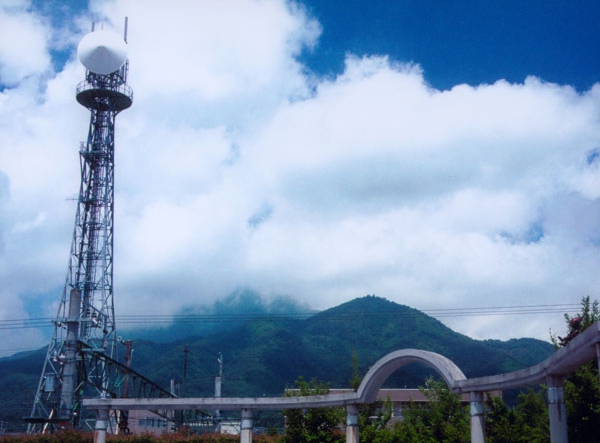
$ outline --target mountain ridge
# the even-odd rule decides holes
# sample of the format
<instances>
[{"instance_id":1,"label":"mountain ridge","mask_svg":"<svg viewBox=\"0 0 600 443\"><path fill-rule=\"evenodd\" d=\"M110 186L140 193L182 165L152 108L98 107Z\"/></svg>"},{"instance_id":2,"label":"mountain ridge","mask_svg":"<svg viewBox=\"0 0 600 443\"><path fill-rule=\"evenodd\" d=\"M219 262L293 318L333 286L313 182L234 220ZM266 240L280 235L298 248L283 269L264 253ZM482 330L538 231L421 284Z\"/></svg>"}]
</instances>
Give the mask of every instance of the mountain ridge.
<instances>
[{"instance_id":1,"label":"mountain ridge","mask_svg":"<svg viewBox=\"0 0 600 443\"><path fill-rule=\"evenodd\" d=\"M308 380L316 378L335 388L349 388L355 368L362 377L377 360L392 351L407 348L415 348L437 352L451 359L469 378L521 369L538 363L555 351L550 343L528 338L508 340L476 340L453 331L438 320L415 309L376 296L365 296L315 314L307 318L261 314L240 323L238 318L229 328L220 327L214 332L160 344L147 340L134 340L132 368L163 387L169 387L171 378L177 380L181 389L180 396L214 396L214 378L219 370L217 356L222 354L224 375L222 395L226 397L263 396L279 396L300 377ZM45 352L41 351L0 361L0 420L9 423L28 415L40 374ZM394 373L386 383L386 387L419 387L427 377L437 375L431 368L412 363Z\"/></svg>"}]
</instances>

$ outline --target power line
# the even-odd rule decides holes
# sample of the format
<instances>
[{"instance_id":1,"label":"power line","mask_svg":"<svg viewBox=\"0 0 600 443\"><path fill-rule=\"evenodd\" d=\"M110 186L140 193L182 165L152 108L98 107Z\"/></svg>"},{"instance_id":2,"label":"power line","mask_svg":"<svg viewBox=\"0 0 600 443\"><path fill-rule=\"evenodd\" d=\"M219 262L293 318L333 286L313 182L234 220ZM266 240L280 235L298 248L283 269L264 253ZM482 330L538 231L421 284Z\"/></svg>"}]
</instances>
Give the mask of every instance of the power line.
<instances>
[{"instance_id":1,"label":"power line","mask_svg":"<svg viewBox=\"0 0 600 443\"><path fill-rule=\"evenodd\" d=\"M116 316L118 323L130 325L139 324L173 324L202 322L207 323L216 323L249 320L259 318L271 318L304 319L315 316L344 319L357 317L368 318L411 317L424 314L434 317L461 317L511 315L525 315L572 312L580 308L580 304L549 304L545 305L524 305L458 308L443 308L418 310L414 309L400 314L394 310L376 311L360 311L334 312L322 311L287 313L262 313L256 312L229 314L187 314L165 315L138 315ZM13 329L44 328L53 326L53 319L49 317L26 319L0 320L0 330Z\"/></svg>"},{"instance_id":2,"label":"power line","mask_svg":"<svg viewBox=\"0 0 600 443\"><path fill-rule=\"evenodd\" d=\"M41 328L49 327L53 326L52 319L50 318L33 318L31 319L26 319L4 320L0 320L0 330L13 329Z\"/></svg>"},{"instance_id":3,"label":"power line","mask_svg":"<svg viewBox=\"0 0 600 443\"><path fill-rule=\"evenodd\" d=\"M425 314L435 318L466 317L476 317L516 315L563 314L567 312L577 312L582 307L577 303L547 304L480 307L424 309L420 310L414 309L399 313L394 310L378 311L359 311L337 312L320 311L288 313L269 313L203 314L149 315L139 315L117 316L116 323L127 325L175 325L201 323L205 324L210 323L215 324L229 322L242 322L261 318L270 319L279 318L303 320L316 316L320 316L330 320L369 319L413 318ZM0 320L0 330L41 329L54 327L53 318L47 317L39 317L41 318ZM35 350L30 348L22 348L18 349L0 349L0 353L5 354L11 352L28 351Z\"/></svg>"}]
</instances>

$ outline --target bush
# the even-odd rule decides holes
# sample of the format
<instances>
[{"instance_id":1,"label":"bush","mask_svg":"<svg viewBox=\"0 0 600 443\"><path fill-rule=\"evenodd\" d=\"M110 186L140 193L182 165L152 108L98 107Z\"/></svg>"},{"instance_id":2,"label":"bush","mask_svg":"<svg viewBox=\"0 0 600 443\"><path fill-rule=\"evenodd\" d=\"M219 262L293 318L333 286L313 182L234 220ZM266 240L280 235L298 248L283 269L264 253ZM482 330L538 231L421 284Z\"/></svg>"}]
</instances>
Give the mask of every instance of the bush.
<instances>
[{"instance_id":1,"label":"bush","mask_svg":"<svg viewBox=\"0 0 600 443\"><path fill-rule=\"evenodd\" d=\"M140 435L107 435L107 442L114 443L235 443L239 442L239 436L219 434L213 434L193 435L187 436L179 434L168 434L161 436L156 436L148 434ZM93 443L93 434L88 432L68 431L63 431L55 434L41 435L32 435L0 436L0 443ZM254 443L279 443L281 439L278 435L256 435L252 438Z\"/></svg>"}]
</instances>

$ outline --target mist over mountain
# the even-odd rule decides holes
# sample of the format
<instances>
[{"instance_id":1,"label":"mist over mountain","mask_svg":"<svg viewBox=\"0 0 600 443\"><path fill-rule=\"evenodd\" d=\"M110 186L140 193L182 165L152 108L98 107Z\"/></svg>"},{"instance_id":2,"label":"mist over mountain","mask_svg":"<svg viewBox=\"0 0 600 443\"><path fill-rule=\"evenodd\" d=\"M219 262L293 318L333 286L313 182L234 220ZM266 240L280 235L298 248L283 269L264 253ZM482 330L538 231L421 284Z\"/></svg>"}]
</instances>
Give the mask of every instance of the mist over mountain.
<instances>
[{"instance_id":1,"label":"mist over mountain","mask_svg":"<svg viewBox=\"0 0 600 443\"><path fill-rule=\"evenodd\" d=\"M137 326L132 327L126 323L121 332L129 337L161 343L171 342L185 339L189 337L210 335L239 326L254 318L267 315L294 318L306 318L316 312L307 305L290 297L278 296L268 299L262 296L258 292L248 289L240 289L233 292L223 299L218 299L211 305L201 305L187 306L178 311L174 316L167 318L164 325L142 319L137 320L143 322L148 326Z\"/></svg>"}]
</instances>

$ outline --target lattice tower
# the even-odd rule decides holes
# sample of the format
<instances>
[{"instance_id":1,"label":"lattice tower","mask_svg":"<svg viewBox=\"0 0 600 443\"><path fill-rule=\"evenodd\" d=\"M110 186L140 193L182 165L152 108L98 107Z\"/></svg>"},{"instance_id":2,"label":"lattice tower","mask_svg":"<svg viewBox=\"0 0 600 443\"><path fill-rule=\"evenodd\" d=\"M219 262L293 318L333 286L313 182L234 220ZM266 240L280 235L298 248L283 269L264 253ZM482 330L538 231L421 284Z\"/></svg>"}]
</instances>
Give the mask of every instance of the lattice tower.
<instances>
[{"instance_id":1,"label":"lattice tower","mask_svg":"<svg viewBox=\"0 0 600 443\"><path fill-rule=\"evenodd\" d=\"M29 422L29 432L51 431L63 427L80 427L83 423L80 404L83 396L117 396L115 380L111 380L104 356L116 359L116 330L113 297L114 174L115 120L117 114L131 106L134 95L127 83L129 65L126 55L110 53L113 48L96 44L93 55L100 64L86 63L80 52L80 58L87 68L85 80L76 87L76 100L90 111L90 121L87 141L81 143L79 155L81 179L67 275L56 318L53 323L53 331L37 390ZM114 58L124 57L124 61L116 70L106 73L95 66L114 68ZM101 58L104 50L108 50L109 62Z\"/></svg>"}]
</instances>

